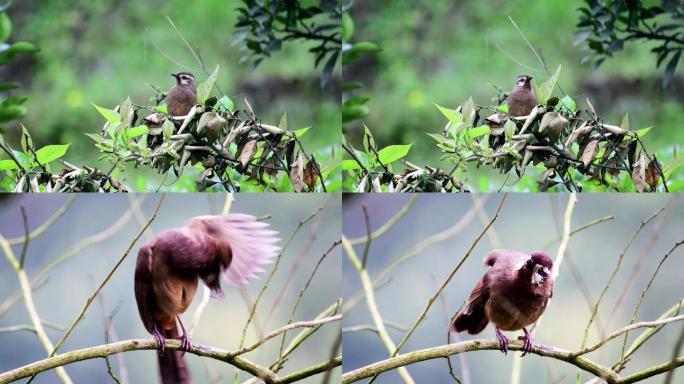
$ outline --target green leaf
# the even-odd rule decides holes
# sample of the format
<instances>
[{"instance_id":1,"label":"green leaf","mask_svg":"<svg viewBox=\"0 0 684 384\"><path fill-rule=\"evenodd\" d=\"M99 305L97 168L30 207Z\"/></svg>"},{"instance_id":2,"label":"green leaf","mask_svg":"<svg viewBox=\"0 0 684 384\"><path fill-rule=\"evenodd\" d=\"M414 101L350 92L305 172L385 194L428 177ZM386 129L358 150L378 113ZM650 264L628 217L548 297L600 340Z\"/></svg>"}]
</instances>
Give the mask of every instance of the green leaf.
<instances>
[{"instance_id":1,"label":"green leaf","mask_svg":"<svg viewBox=\"0 0 684 384\"><path fill-rule=\"evenodd\" d=\"M443 115L454 124L459 124L463 122L463 118L461 114L455 110L445 108L435 103L434 105L438 108Z\"/></svg>"},{"instance_id":2,"label":"green leaf","mask_svg":"<svg viewBox=\"0 0 684 384\"><path fill-rule=\"evenodd\" d=\"M0 107L0 123L9 121L17 119L25 116L27 111L25 106L18 105L11 105L5 106Z\"/></svg>"},{"instance_id":3,"label":"green leaf","mask_svg":"<svg viewBox=\"0 0 684 384\"><path fill-rule=\"evenodd\" d=\"M48 145L37 150L36 153L37 160L43 165L45 165L62 157L66 154L70 144L66 144L62 145Z\"/></svg>"},{"instance_id":4,"label":"green leaf","mask_svg":"<svg viewBox=\"0 0 684 384\"><path fill-rule=\"evenodd\" d=\"M461 107L463 119L467 128L471 128L475 117L475 109L473 100L470 98L465 102L463 103Z\"/></svg>"},{"instance_id":5,"label":"green leaf","mask_svg":"<svg viewBox=\"0 0 684 384\"><path fill-rule=\"evenodd\" d=\"M364 42L359 42L352 45L348 50L348 54L355 54L367 52L378 52L382 50L377 44L366 41L362 41Z\"/></svg>"},{"instance_id":6,"label":"green leaf","mask_svg":"<svg viewBox=\"0 0 684 384\"><path fill-rule=\"evenodd\" d=\"M387 165L402 158L406 156L412 145L411 143L406 145L391 145L381 149L378 153L378 158L380 162Z\"/></svg>"},{"instance_id":7,"label":"green leaf","mask_svg":"<svg viewBox=\"0 0 684 384\"><path fill-rule=\"evenodd\" d=\"M159 112L164 114L168 114L167 106L166 104L162 104L160 105L159 105L152 107L152 109Z\"/></svg>"},{"instance_id":8,"label":"green leaf","mask_svg":"<svg viewBox=\"0 0 684 384\"><path fill-rule=\"evenodd\" d=\"M12 30L12 25L10 20L7 14L3 12L4 13L0 13L0 43L4 42L5 41L10 37Z\"/></svg>"},{"instance_id":9,"label":"green leaf","mask_svg":"<svg viewBox=\"0 0 684 384\"><path fill-rule=\"evenodd\" d=\"M148 127L144 125L140 125L140 126L133 127L126 130L125 133L126 138L129 139L140 136L148 132L149 131Z\"/></svg>"},{"instance_id":10,"label":"green leaf","mask_svg":"<svg viewBox=\"0 0 684 384\"><path fill-rule=\"evenodd\" d=\"M426 133L428 136L432 138L439 143L442 144L450 142L452 142L453 144L453 140L448 139L442 135L438 134L428 133Z\"/></svg>"},{"instance_id":11,"label":"green leaf","mask_svg":"<svg viewBox=\"0 0 684 384\"><path fill-rule=\"evenodd\" d=\"M360 165L354 160L352 159L342 160L342 169L346 171L350 170L361 169Z\"/></svg>"},{"instance_id":12,"label":"green leaf","mask_svg":"<svg viewBox=\"0 0 684 384\"><path fill-rule=\"evenodd\" d=\"M105 141L106 140L103 136L96 134L88 133L84 133L85 135L89 137L97 143L101 143Z\"/></svg>"},{"instance_id":13,"label":"green leaf","mask_svg":"<svg viewBox=\"0 0 684 384\"><path fill-rule=\"evenodd\" d=\"M620 127L621 128L626 131L629 131L629 126L630 126L629 122L629 118L628 113L625 113L625 114L621 122Z\"/></svg>"},{"instance_id":14,"label":"green leaf","mask_svg":"<svg viewBox=\"0 0 684 384\"><path fill-rule=\"evenodd\" d=\"M469 139L473 139L487 134L490 132L490 127L486 125L481 125L481 126L470 129L467 130L467 135Z\"/></svg>"},{"instance_id":15,"label":"green leaf","mask_svg":"<svg viewBox=\"0 0 684 384\"><path fill-rule=\"evenodd\" d=\"M573 113L576 111L576 103L568 94L561 99L559 104L556 105L556 111L560 111L563 107L570 112Z\"/></svg>"},{"instance_id":16,"label":"green leaf","mask_svg":"<svg viewBox=\"0 0 684 384\"><path fill-rule=\"evenodd\" d=\"M10 170L19 169L18 165L12 160L0 160L0 171L5 171Z\"/></svg>"},{"instance_id":17,"label":"green leaf","mask_svg":"<svg viewBox=\"0 0 684 384\"><path fill-rule=\"evenodd\" d=\"M342 42L348 42L353 35L354 31L354 24L353 20L349 14L346 12L342 14L341 22L342 34Z\"/></svg>"},{"instance_id":18,"label":"green leaf","mask_svg":"<svg viewBox=\"0 0 684 384\"><path fill-rule=\"evenodd\" d=\"M545 104L552 95L554 89L558 80L560 74L561 68L560 64L556 71L546 82L542 83L539 87L535 87L536 89L536 95L538 100L538 104Z\"/></svg>"},{"instance_id":19,"label":"green leaf","mask_svg":"<svg viewBox=\"0 0 684 384\"><path fill-rule=\"evenodd\" d=\"M343 92L347 92L353 90L363 88L364 86L362 83L358 82L344 82L342 85L342 90Z\"/></svg>"},{"instance_id":20,"label":"green leaf","mask_svg":"<svg viewBox=\"0 0 684 384\"><path fill-rule=\"evenodd\" d=\"M366 153L370 153L371 152L371 148L374 149L376 148L374 138L369 128L364 124L364 132L363 143L364 149Z\"/></svg>"},{"instance_id":21,"label":"green leaf","mask_svg":"<svg viewBox=\"0 0 684 384\"><path fill-rule=\"evenodd\" d=\"M636 133L638 137L642 137L646 135L653 127L651 126L652 127L648 127L641 129L637 130Z\"/></svg>"},{"instance_id":22,"label":"green leaf","mask_svg":"<svg viewBox=\"0 0 684 384\"><path fill-rule=\"evenodd\" d=\"M303 135L307 133L307 131L312 127L304 127L306 128L299 129L294 131L295 136L298 138L302 137Z\"/></svg>"},{"instance_id":23,"label":"green leaf","mask_svg":"<svg viewBox=\"0 0 684 384\"><path fill-rule=\"evenodd\" d=\"M215 69L211 75L203 82L197 86L197 104L204 104L210 94L217 77L219 69L219 65L217 65Z\"/></svg>"},{"instance_id":24,"label":"green leaf","mask_svg":"<svg viewBox=\"0 0 684 384\"><path fill-rule=\"evenodd\" d=\"M18 88L19 86L19 84L14 82L4 82L0 83L0 91L4 91Z\"/></svg>"},{"instance_id":25,"label":"green leaf","mask_svg":"<svg viewBox=\"0 0 684 384\"><path fill-rule=\"evenodd\" d=\"M28 148L33 149L34 147L31 136L26 127L22 124L21 146L24 153L28 153L30 149Z\"/></svg>"},{"instance_id":26,"label":"green leaf","mask_svg":"<svg viewBox=\"0 0 684 384\"><path fill-rule=\"evenodd\" d=\"M169 119L165 120L162 126L163 137L165 141L168 141L173 133L175 129L175 126Z\"/></svg>"},{"instance_id":27,"label":"green leaf","mask_svg":"<svg viewBox=\"0 0 684 384\"><path fill-rule=\"evenodd\" d=\"M119 113L112 110L101 107L93 103L91 103L105 119L111 123L121 122L121 118Z\"/></svg>"},{"instance_id":28,"label":"green leaf","mask_svg":"<svg viewBox=\"0 0 684 384\"><path fill-rule=\"evenodd\" d=\"M358 119L365 117L369 114L369 108L364 105L356 105L350 106L342 105L342 117L343 123L345 123Z\"/></svg>"},{"instance_id":29,"label":"green leaf","mask_svg":"<svg viewBox=\"0 0 684 384\"><path fill-rule=\"evenodd\" d=\"M495 107L495 109L503 113L509 114L508 113L508 106L507 104L503 104Z\"/></svg>"},{"instance_id":30,"label":"green leaf","mask_svg":"<svg viewBox=\"0 0 684 384\"><path fill-rule=\"evenodd\" d=\"M219 108L223 108L225 110L229 112L232 112L234 108L234 102L227 96L222 96L218 101Z\"/></svg>"},{"instance_id":31,"label":"green leaf","mask_svg":"<svg viewBox=\"0 0 684 384\"><path fill-rule=\"evenodd\" d=\"M287 131L287 114L288 113L284 112L279 122L278 128L284 131Z\"/></svg>"},{"instance_id":32,"label":"green leaf","mask_svg":"<svg viewBox=\"0 0 684 384\"><path fill-rule=\"evenodd\" d=\"M17 42L12 44L8 50L5 52L9 54L16 53L34 53L40 51L40 49L33 44L33 43L21 41L22 42Z\"/></svg>"},{"instance_id":33,"label":"green leaf","mask_svg":"<svg viewBox=\"0 0 684 384\"><path fill-rule=\"evenodd\" d=\"M504 126L504 130L506 141L510 141L516 130L516 124L510 119L508 119L505 124Z\"/></svg>"}]
</instances>

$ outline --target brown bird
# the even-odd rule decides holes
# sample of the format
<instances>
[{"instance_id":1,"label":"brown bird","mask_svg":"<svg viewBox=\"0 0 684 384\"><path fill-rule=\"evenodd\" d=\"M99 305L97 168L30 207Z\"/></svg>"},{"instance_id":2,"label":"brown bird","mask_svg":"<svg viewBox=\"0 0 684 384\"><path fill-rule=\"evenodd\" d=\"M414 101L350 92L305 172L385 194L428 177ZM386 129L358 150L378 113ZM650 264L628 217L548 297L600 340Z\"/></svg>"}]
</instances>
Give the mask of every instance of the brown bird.
<instances>
[{"instance_id":1,"label":"brown bird","mask_svg":"<svg viewBox=\"0 0 684 384\"><path fill-rule=\"evenodd\" d=\"M501 351L507 354L508 340L500 331L514 331L522 329L525 335L518 338L524 341L523 356L532 350L532 337L525 327L537 321L544 311L553 291L553 281L550 275L552 260L544 252L534 251L531 255L511 250L493 250L484 259L484 265L491 267L476 285L465 304L452 321L451 331L460 332L466 331L470 334L479 334L490 321L494 324L496 336L499 341Z\"/></svg>"},{"instance_id":2,"label":"brown bird","mask_svg":"<svg viewBox=\"0 0 684 384\"><path fill-rule=\"evenodd\" d=\"M280 248L275 245L278 240L275 231L267 229L268 224L257 221L254 216L242 214L229 214L218 216L201 216L193 218L183 227L163 231L142 246L138 254L134 280L135 295L141 319L146 329L156 339L159 352L160 373L163 384L188 383L190 379L188 370L183 359L184 352L191 349L190 339L179 316L191 305L200 278L211 289L213 298L224 296L220 283L221 275L233 286L242 285L262 271L262 265L272 262ZM165 338L179 338L182 343L182 351L164 351Z\"/></svg>"},{"instance_id":3,"label":"brown bird","mask_svg":"<svg viewBox=\"0 0 684 384\"><path fill-rule=\"evenodd\" d=\"M189 72L182 72L175 74L170 75L176 78L176 84L169 91L167 97L167 110L170 116L185 116L196 103L196 87L194 75Z\"/></svg>"},{"instance_id":4,"label":"brown bird","mask_svg":"<svg viewBox=\"0 0 684 384\"><path fill-rule=\"evenodd\" d=\"M537 99L533 88L531 84L532 77L525 75L520 75L517 79L515 84L508 96L508 112L513 116L527 116L537 104Z\"/></svg>"}]
</instances>

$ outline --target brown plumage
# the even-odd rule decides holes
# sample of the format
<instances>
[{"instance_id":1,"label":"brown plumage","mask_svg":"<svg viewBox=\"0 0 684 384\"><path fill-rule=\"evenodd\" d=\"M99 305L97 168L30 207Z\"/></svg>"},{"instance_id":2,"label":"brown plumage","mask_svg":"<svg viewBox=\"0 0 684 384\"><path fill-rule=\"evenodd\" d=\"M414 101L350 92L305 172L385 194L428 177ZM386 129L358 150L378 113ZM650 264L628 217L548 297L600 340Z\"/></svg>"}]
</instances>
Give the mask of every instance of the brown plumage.
<instances>
[{"instance_id":1,"label":"brown plumage","mask_svg":"<svg viewBox=\"0 0 684 384\"><path fill-rule=\"evenodd\" d=\"M167 97L167 111L172 116L185 116L196 103L196 87L194 75L189 72L182 72L175 74L170 75L176 78L176 84L169 91Z\"/></svg>"},{"instance_id":2,"label":"brown plumage","mask_svg":"<svg viewBox=\"0 0 684 384\"><path fill-rule=\"evenodd\" d=\"M522 75L517 78L516 82L508 96L508 112L513 116L527 116L537 104L537 100L535 92L531 84L532 77L526 75Z\"/></svg>"},{"instance_id":3,"label":"brown plumage","mask_svg":"<svg viewBox=\"0 0 684 384\"><path fill-rule=\"evenodd\" d=\"M161 232L141 247L137 259L134 281L135 295L140 317L147 331L155 337L158 345L161 380L163 384L189 383L190 376L182 355L191 349L191 343L179 316L191 305L200 278L211 289L213 296L223 297L220 281L222 275L231 285L242 285L262 271L261 266L272 261L278 252L276 232L266 228L268 224L257 221L253 216L240 214L217 216L201 216L193 218L186 226ZM182 342L182 351L164 351L165 338L179 338Z\"/></svg>"},{"instance_id":4,"label":"brown plumage","mask_svg":"<svg viewBox=\"0 0 684 384\"><path fill-rule=\"evenodd\" d=\"M485 257L484 264L490 268L476 285L465 304L452 321L451 330L458 332L466 331L471 334L477 334L483 331L489 321L495 325L495 332L502 351L507 352L508 341L500 330L510 331L523 330L526 335L521 338L525 343L523 355L530 353L532 346L532 339L525 327L535 323L545 309L553 289L553 281L550 275L552 261L544 252L534 251L531 255L511 250L494 250Z\"/></svg>"}]
</instances>

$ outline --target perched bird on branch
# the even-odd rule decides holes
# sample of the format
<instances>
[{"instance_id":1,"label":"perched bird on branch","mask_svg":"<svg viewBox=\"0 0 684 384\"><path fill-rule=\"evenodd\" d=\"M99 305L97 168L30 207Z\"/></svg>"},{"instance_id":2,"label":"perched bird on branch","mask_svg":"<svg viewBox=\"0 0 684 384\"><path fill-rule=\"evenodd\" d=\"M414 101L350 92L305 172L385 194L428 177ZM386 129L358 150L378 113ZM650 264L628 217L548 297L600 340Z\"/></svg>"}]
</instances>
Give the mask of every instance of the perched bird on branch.
<instances>
[{"instance_id":1,"label":"perched bird on branch","mask_svg":"<svg viewBox=\"0 0 684 384\"><path fill-rule=\"evenodd\" d=\"M484 258L484 264L490 268L476 285L465 304L452 321L451 331L460 332L466 331L470 334L480 334L490 321L494 324L496 336L499 341L501 351L507 354L508 340L501 331L516 331L522 329L525 335L518 338L524 341L523 356L532 350L532 337L525 327L535 323L545 310L553 289L553 281L550 275L552 260L544 252L536 251L529 254L511 250L493 250Z\"/></svg>"},{"instance_id":2,"label":"perched bird on branch","mask_svg":"<svg viewBox=\"0 0 684 384\"><path fill-rule=\"evenodd\" d=\"M185 116L196 103L196 89L195 78L193 74L189 72L181 72L176 74L172 74L170 75L176 78L176 84L169 91L167 97L167 111L172 116Z\"/></svg>"},{"instance_id":3,"label":"perched bird on branch","mask_svg":"<svg viewBox=\"0 0 684 384\"><path fill-rule=\"evenodd\" d=\"M508 112L513 116L527 116L537 104L537 100L535 92L531 84L532 77L525 75L520 75L517 79L515 84L508 96Z\"/></svg>"},{"instance_id":4,"label":"perched bird on branch","mask_svg":"<svg viewBox=\"0 0 684 384\"><path fill-rule=\"evenodd\" d=\"M272 262L279 252L277 232L269 229L267 223L257 221L254 216L242 214L230 214L217 216L201 216L191 219L184 227L165 230L143 245L138 254L134 280L135 295L141 319L145 327L156 339L159 351L160 376L163 384L189 383L189 373L182 355L191 348L189 337L179 316L190 306L200 279L210 288L214 298L224 296L220 283L221 276L234 286L242 285L262 271L262 266ZM182 351L163 351L166 338L176 338L182 341Z\"/></svg>"}]
</instances>

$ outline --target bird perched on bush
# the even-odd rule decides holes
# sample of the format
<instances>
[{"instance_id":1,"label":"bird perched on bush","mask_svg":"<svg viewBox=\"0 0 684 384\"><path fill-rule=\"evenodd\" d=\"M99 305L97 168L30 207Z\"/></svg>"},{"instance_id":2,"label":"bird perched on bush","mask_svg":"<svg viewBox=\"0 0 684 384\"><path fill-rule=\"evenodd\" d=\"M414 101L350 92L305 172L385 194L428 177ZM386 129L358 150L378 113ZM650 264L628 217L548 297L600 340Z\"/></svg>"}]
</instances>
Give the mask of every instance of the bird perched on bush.
<instances>
[{"instance_id":1,"label":"bird perched on bush","mask_svg":"<svg viewBox=\"0 0 684 384\"><path fill-rule=\"evenodd\" d=\"M190 306L200 278L210 289L213 297L220 297L224 295L219 281L222 275L229 284L236 286L244 284L263 270L262 266L273 261L280 249L274 244L279 240L276 236L277 232L268 229L268 224L256 220L254 216L242 214L230 214L217 216L201 216L193 218L183 227L163 231L142 246L138 254L134 280L135 295L141 319L145 327L156 339L159 352L160 373L163 384L189 383L189 373L183 358L183 352L191 350L191 342L179 316ZM165 338L179 338L182 343L181 351L164 351Z\"/></svg>"},{"instance_id":2,"label":"bird perched on bush","mask_svg":"<svg viewBox=\"0 0 684 384\"><path fill-rule=\"evenodd\" d=\"M451 330L457 332L466 331L470 334L477 334L483 331L489 321L495 325L495 332L502 352L507 353L508 340L500 331L516 331L522 329L525 335L519 338L524 341L523 356L532 350L532 337L525 327L535 323L545 310L553 289L553 281L550 275L552 260L544 252L536 251L529 254L511 250L493 250L484 258L484 264L490 268L476 285L465 304L452 321Z\"/></svg>"},{"instance_id":3,"label":"bird perched on bush","mask_svg":"<svg viewBox=\"0 0 684 384\"><path fill-rule=\"evenodd\" d=\"M172 74L170 75L176 78L176 84L169 91L167 97L167 111L172 116L185 116L196 103L196 89L195 78L193 74L189 72L181 72L176 74Z\"/></svg>"},{"instance_id":4,"label":"bird perched on bush","mask_svg":"<svg viewBox=\"0 0 684 384\"><path fill-rule=\"evenodd\" d=\"M527 116L537 104L537 100L535 92L531 84L532 77L526 75L522 75L517 78L516 82L508 96L508 112L513 116Z\"/></svg>"}]
</instances>

